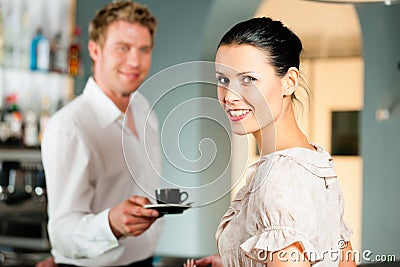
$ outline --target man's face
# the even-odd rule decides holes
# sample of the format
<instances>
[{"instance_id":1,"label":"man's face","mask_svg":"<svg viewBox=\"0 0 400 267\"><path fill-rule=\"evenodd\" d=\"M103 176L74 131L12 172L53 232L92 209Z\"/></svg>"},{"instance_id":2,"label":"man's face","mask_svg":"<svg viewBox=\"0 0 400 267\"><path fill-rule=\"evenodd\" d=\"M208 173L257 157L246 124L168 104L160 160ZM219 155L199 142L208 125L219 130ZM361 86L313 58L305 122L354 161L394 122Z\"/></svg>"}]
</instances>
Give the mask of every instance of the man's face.
<instances>
[{"instance_id":1,"label":"man's face","mask_svg":"<svg viewBox=\"0 0 400 267\"><path fill-rule=\"evenodd\" d=\"M133 24L125 21L115 21L108 27L104 41L102 46L92 41L88 44L91 57L94 62L94 79L100 87L106 94L116 96L123 96L128 95L136 90L146 78L150 69L152 52L152 37L148 28L137 23Z\"/></svg>"}]
</instances>

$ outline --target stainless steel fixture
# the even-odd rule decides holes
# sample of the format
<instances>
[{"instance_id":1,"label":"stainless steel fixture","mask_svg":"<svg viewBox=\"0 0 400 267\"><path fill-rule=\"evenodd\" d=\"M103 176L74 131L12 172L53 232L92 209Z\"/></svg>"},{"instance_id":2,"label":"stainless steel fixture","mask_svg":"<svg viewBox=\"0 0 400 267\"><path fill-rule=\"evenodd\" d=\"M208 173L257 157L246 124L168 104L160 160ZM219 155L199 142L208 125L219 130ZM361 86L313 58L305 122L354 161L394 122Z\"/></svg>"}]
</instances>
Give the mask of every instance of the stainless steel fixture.
<instances>
[{"instance_id":1,"label":"stainless steel fixture","mask_svg":"<svg viewBox=\"0 0 400 267\"><path fill-rule=\"evenodd\" d=\"M0 266L19 266L26 263L28 259L31 263L42 255L48 253L50 249L50 244L47 233L47 206L46 189L44 171L40 161L30 160L21 161L7 160L1 161L0 188ZM19 264L13 265L12 262Z\"/></svg>"}]
</instances>

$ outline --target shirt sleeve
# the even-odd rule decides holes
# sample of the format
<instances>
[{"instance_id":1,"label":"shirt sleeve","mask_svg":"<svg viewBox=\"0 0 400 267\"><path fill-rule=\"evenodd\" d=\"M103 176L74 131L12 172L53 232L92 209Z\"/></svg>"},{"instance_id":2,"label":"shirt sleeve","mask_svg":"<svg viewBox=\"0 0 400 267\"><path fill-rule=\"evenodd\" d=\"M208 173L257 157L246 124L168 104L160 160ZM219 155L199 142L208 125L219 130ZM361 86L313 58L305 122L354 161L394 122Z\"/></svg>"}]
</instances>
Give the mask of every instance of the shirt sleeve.
<instances>
[{"instance_id":1,"label":"shirt sleeve","mask_svg":"<svg viewBox=\"0 0 400 267\"><path fill-rule=\"evenodd\" d=\"M345 206L343 196L342 189L341 191L339 186L339 198L340 212L340 234L341 240L348 241L350 241L351 236L353 235L353 231L347 223L345 222L344 217L344 210ZM339 181L338 180L338 185L339 185Z\"/></svg>"},{"instance_id":2,"label":"shirt sleeve","mask_svg":"<svg viewBox=\"0 0 400 267\"><path fill-rule=\"evenodd\" d=\"M48 227L49 235L52 247L60 254L68 258L87 258L96 257L118 246L118 241L112 232L108 220L109 209L101 211L95 215L91 209L91 203L94 197L95 191L93 181L90 180L90 175L91 154L90 149L87 144L80 135L73 131L73 127L66 127L57 123L50 123L46 129L43 139L42 146L42 159L45 171L48 200L48 204L49 222Z\"/></svg>"}]
</instances>

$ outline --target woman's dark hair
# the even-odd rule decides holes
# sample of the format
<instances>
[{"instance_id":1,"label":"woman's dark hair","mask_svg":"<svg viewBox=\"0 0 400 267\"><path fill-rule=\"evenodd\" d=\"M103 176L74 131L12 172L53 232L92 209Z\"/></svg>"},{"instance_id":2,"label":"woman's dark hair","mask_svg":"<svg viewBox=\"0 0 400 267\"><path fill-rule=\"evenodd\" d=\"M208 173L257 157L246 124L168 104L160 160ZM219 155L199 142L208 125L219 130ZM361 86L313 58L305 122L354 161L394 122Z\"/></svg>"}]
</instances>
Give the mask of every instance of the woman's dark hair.
<instances>
[{"instance_id":1,"label":"woman's dark hair","mask_svg":"<svg viewBox=\"0 0 400 267\"><path fill-rule=\"evenodd\" d=\"M266 53L270 62L275 68L278 76L283 77L287 72L290 67L295 67L299 69L300 65L300 55L302 51L302 44L299 38L289 29L282 24L282 22L273 20L271 18L262 17L258 18L253 18L239 23L232 27L222 38L218 46L235 44L238 45L244 44L251 45L260 49Z\"/></svg>"}]
</instances>

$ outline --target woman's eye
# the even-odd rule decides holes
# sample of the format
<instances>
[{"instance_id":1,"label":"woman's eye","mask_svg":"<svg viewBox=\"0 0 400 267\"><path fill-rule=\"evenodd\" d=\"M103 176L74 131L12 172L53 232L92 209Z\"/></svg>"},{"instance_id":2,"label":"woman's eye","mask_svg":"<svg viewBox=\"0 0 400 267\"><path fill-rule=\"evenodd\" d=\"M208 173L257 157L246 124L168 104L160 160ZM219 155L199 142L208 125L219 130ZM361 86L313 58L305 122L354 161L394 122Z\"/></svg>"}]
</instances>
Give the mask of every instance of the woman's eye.
<instances>
[{"instance_id":1,"label":"woman's eye","mask_svg":"<svg viewBox=\"0 0 400 267\"><path fill-rule=\"evenodd\" d=\"M229 84L229 79L223 76L219 76L221 77L217 77L218 83L222 85L226 85Z\"/></svg>"},{"instance_id":2,"label":"woman's eye","mask_svg":"<svg viewBox=\"0 0 400 267\"><path fill-rule=\"evenodd\" d=\"M253 77L249 76L243 76L242 79L242 83L245 84L251 84L255 82L256 80L257 82L257 79Z\"/></svg>"}]
</instances>

